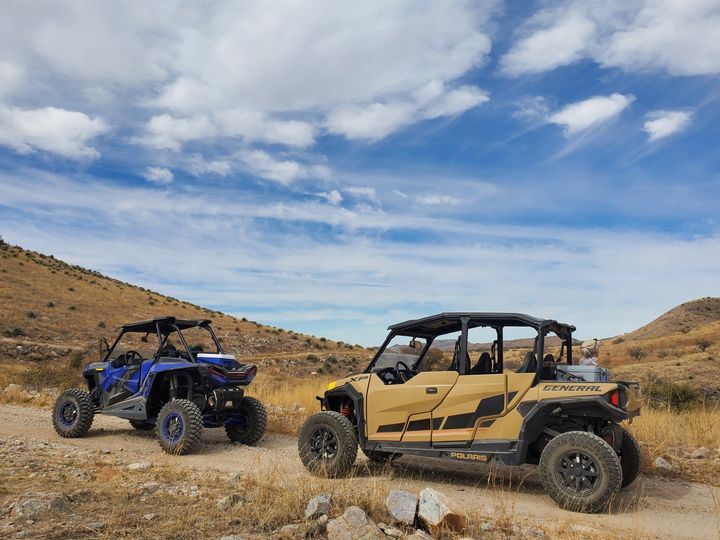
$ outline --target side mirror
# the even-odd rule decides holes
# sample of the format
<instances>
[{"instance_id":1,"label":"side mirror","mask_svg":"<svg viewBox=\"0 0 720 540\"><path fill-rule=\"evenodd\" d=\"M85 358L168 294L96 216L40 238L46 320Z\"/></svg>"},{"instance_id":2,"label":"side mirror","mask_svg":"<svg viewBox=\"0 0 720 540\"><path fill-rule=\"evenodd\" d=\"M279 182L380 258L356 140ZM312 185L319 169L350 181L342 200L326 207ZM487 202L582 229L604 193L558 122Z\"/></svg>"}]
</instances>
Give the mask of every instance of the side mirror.
<instances>
[{"instance_id":1,"label":"side mirror","mask_svg":"<svg viewBox=\"0 0 720 540\"><path fill-rule=\"evenodd\" d=\"M417 338L412 338L410 342L409 343L409 347L413 349L416 349L421 347L421 344L415 339Z\"/></svg>"}]
</instances>

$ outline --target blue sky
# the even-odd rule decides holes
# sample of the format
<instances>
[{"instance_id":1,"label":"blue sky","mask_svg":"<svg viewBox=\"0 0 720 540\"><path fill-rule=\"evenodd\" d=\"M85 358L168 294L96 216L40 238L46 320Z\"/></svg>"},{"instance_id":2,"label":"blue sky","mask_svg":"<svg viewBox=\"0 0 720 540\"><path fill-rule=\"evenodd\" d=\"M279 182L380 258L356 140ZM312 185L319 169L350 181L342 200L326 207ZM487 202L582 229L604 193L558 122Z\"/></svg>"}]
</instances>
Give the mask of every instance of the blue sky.
<instances>
[{"instance_id":1,"label":"blue sky","mask_svg":"<svg viewBox=\"0 0 720 540\"><path fill-rule=\"evenodd\" d=\"M720 1L498 2L366 2L350 6L329 0L312 2L118 2L4 2L0 19L0 232L6 240L190 301L271 324L362 344L378 343L389 323L450 309L521 311L575 323L581 337L606 336L633 329L676 304L699 296L720 295L720 241L717 212L720 201L720 38Z\"/></svg>"}]
</instances>

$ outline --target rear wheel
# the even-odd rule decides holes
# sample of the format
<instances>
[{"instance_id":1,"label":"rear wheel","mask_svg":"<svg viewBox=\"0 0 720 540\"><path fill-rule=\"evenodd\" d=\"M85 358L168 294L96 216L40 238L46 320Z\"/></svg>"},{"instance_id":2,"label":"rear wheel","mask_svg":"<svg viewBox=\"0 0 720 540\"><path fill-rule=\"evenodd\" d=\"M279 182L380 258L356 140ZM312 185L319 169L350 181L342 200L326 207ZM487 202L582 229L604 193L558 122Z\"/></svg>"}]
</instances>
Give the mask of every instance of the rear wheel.
<instances>
[{"instance_id":1,"label":"rear wheel","mask_svg":"<svg viewBox=\"0 0 720 540\"><path fill-rule=\"evenodd\" d=\"M539 465L540 477L544 488L560 507L574 511L596 513L606 509L611 499L620 488L622 481L622 472L620 459L611 446L598 436L588 432L573 431L561 434L551 440L542 452Z\"/></svg>"},{"instance_id":2,"label":"rear wheel","mask_svg":"<svg viewBox=\"0 0 720 540\"><path fill-rule=\"evenodd\" d=\"M155 425L144 421L138 420L129 420L130 425L135 429L141 431L150 431L154 429Z\"/></svg>"},{"instance_id":3,"label":"rear wheel","mask_svg":"<svg viewBox=\"0 0 720 540\"><path fill-rule=\"evenodd\" d=\"M181 399L171 401L164 405L158 416L155 428L156 435L163 450L169 454L182 455L192 452L199 443L203 426L202 415L198 407L190 401Z\"/></svg>"},{"instance_id":4,"label":"rear wheel","mask_svg":"<svg viewBox=\"0 0 720 540\"><path fill-rule=\"evenodd\" d=\"M70 438L76 438L81 437L87 433L93 421L95 407L88 393L80 389L72 388L62 393L56 400L53 411L53 426L55 430L61 437Z\"/></svg>"},{"instance_id":5,"label":"rear wheel","mask_svg":"<svg viewBox=\"0 0 720 540\"><path fill-rule=\"evenodd\" d=\"M639 445L632 435L624 428L620 428L623 433L623 437L620 449L620 460L623 474L622 485L623 488L632 484L636 479L639 472L641 461L641 450Z\"/></svg>"},{"instance_id":6,"label":"rear wheel","mask_svg":"<svg viewBox=\"0 0 720 540\"><path fill-rule=\"evenodd\" d=\"M228 424L225 425L226 434L231 441L238 442L248 445L254 445L260 441L265 432L267 424L267 413L262 403L254 397L244 397L241 402L238 410L234 416L238 423Z\"/></svg>"},{"instance_id":7,"label":"rear wheel","mask_svg":"<svg viewBox=\"0 0 720 540\"><path fill-rule=\"evenodd\" d=\"M319 476L336 477L348 475L356 459L358 446L354 428L349 419L335 411L323 411L310 417L302 427L298 439L298 450L302 462L309 471Z\"/></svg>"}]
</instances>

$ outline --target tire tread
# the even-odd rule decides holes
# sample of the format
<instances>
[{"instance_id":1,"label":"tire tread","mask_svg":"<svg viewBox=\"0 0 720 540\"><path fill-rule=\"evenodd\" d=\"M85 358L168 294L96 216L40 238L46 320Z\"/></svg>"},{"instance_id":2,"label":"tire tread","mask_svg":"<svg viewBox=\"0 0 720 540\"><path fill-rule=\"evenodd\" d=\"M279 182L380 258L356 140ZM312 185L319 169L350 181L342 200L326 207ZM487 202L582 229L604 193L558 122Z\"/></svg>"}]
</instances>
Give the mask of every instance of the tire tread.
<instances>
[{"instance_id":1,"label":"tire tread","mask_svg":"<svg viewBox=\"0 0 720 540\"><path fill-rule=\"evenodd\" d=\"M93 422L95 411L95 407L88 392L78 388L72 388L63 392L57 399L53 408L53 426L58 435L64 438L79 438L86 434ZM69 429L59 425L57 418L57 408L64 400L69 395L73 397L78 401L78 412L79 418L76 424Z\"/></svg>"}]
</instances>

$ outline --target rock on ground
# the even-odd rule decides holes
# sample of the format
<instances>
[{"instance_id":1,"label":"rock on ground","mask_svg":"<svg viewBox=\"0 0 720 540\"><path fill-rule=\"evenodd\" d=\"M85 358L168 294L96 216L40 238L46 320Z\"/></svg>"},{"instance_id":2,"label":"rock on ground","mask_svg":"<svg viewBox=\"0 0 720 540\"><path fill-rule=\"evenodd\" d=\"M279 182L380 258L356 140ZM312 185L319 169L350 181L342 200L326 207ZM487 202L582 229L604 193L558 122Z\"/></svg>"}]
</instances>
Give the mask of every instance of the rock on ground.
<instances>
[{"instance_id":1,"label":"rock on ground","mask_svg":"<svg viewBox=\"0 0 720 540\"><path fill-rule=\"evenodd\" d=\"M390 515L395 522L410 525L414 524L418 501L416 495L407 491L397 490L391 490L386 499L386 507Z\"/></svg>"},{"instance_id":2,"label":"rock on ground","mask_svg":"<svg viewBox=\"0 0 720 540\"><path fill-rule=\"evenodd\" d=\"M366 514L363 510L356 506L352 506L347 508L342 516L329 521L326 528L328 540L384 540L385 535L379 528Z\"/></svg>"},{"instance_id":3,"label":"rock on ground","mask_svg":"<svg viewBox=\"0 0 720 540\"><path fill-rule=\"evenodd\" d=\"M129 470L145 470L150 468L152 463L148 462L139 462L137 463L133 463L128 465L127 468Z\"/></svg>"},{"instance_id":4,"label":"rock on ground","mask_svg":"<svg viewBox=\"0 0 720 540\"><path fill-rule=\"evenodd\" d=\"M436 535L444 529L459 531L466 525L467 520L467 516L464 510L453 500L438 491L431 488L425 488L420 493L418 511L418 518L427 528L431 534Z\"/></svg>"},{"instance_id":5,"label":"rock on ground","mask_svg":"<svg viewBox=\"0 0 720 540\"><path fill-rule=\"evenodd\" d=\"M309 502L305 511L305 519L316 519L323 515L329 514L331 507L331 493L322 493L312 498Z\"/></svg>"},{"instance_id":6,"label":"rock on ground","mask_svg":"<svg viewBox=\"0 0 720 540\"><path fill-rule=\"evenodd\" d=\"M674 468L673 467L670 462L669 462L665 459L662 457L657 457L653 463L653 466L656 468L670 471Z\"/></svg>"},{"instance_id":7,"label":"rock on ground","mask_svg":"<svg viewBox=\"0 0 720 540\"><path fill-rule=\"evenodd\" d=\"M435 538L426 532L422 530L417 530L413 533L405 536L403 540L435 540Z\"/></svg>"},{"instance_id":8,"label":"rock on ground","mask_svg":"<svg viewBox=\"0 0 720 540\"><path fill-rule=\"evenodd\" d=\"M36 520L43 517L49 512L58 512L66 510L68 506L68 499L64 495L57 493L28 493L28 498L26 499L14 502L11 506L11 512L16 515L25 519Z\"/></svg>"},{"instance_id":9,"label":"rock on ground","mask_svg":"<svg viewBox=\"0 0 720 540\"><path fill-rule=\"evenodd\" d=\"M693 451L690 455L691 458L696 459L702 459L706 458L710 456L710 451L708 448L702 447Z\"/></svg>"}]
</instances>

